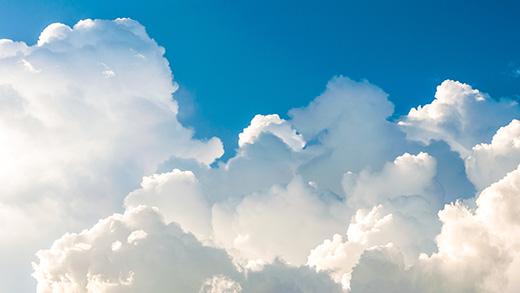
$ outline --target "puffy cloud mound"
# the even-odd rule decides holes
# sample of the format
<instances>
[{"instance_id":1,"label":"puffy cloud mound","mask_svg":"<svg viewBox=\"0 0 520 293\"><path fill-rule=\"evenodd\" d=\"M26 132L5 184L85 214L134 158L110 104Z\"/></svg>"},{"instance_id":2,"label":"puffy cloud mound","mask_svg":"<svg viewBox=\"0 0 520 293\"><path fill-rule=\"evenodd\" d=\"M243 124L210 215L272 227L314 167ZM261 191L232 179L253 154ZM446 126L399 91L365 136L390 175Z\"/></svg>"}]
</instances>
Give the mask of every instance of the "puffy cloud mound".
<instances>
[{"instance_id":1,"label":"puffy cloud mound","mask_svg":"<svg viewBox=\"0 0 520 293\"><path fill-rule=\"evenodd\" d=\"M479 191L502 178L509 172L513 171L520 163L520 121L515 119L508 125L500 128L494 136L490 144L482 143L473 147L471 155L466 158L465 163L468 177Z\"/></svg>"},{"instance_id":2,"label":"puffy cloud mound","mask_svg":"<svg viewBox=\"0 0 520 293\"><path fill-rule=\"evenodd\" d=\"M8 275L18 271L19 263L27 263L36 249L69 230L77 230L119 209L123 197L137 185L142 175L155 172L158 165L172 156L197 159L201 164L210 164L224 152L219 138L202 141L192 139L193 131L183 127L176 119L178 108L171 94L179 87L173 81L168 62L163 56L164 52L146 33L144 27L131 19L119 19L114 21L94 20L81 21L71 28L63 24L52 24L43 31L37 45L32 46L8 40L0 40L0 176L2 190L0 197L0 233L5 236L0 246L2 259L20 259L8 270L4 265L0 272ZM25 241L24 250L17 257L7 251ZM3 287L11 281L0 284L0 291L14 291Z\"/></svg>"},{"instance_id":3,"label":"puffy cloud mound","mask_svg":"<svg viewBox=\"0 0 520 293\"><path fill-rule=\"evenodd\" d=\"M244 129L243 133L239 134L239 141L238 143L240 147L244 146L245 144L252 143L256 140L261 133L265 132L270 133L278 137L292 149L297 151L304 147L305 143L302 138L291 126L288 122L280 118L276 113L272 115L256 115L252 120L250 126Z\"/></svg>"},{"instance_id":4,"label":"puffy cloud mound","mask_svg":"<svg viewBox=\"0 0 520 293\"><path fill-rule=\"evenodd\" d=\"M386 120L393 114L393 104L387 99L388 95L376 86L371 84L367 81L356 82L346 77L338 76L329 81L324 92L305 107L289 110L289 116L293 117L290 121L307 142L307 149L316 153L312 159L301 165L299 171L306 180L316 182L319 186L329 189L337 194L342 194L341 179L346 171L359 172L370 166L378 168L385 162L405 152L404 147L405 143L402 134L395 125Z\"/></svg>"},{"instance_id":5,"label":"puffy cloud mound","mask_svg":"<svg viewBox=\"0 0 520 293\"><path fill-rule=\"evenodd\" d=\"M38 281L38 292L142 292L146 291L165 292L241 292L243 288L245 292L315 292L320 289L324 289L328 292L339 292L339 286L330 280L326 274L319 274L308 268L293 268L279 262L265 267L263 271L246 273L238 271L225 251L202 245L193 235L184 233L176 223L166 224L157 208L140 206L120 214L116 214L100 221L90 229L77 234L67 234L55 241L50 249L37 252L40 262L34 265L34 276Z\"/></svg>"},{"instance_id":6,"label":"puffy cloud mound","mask_svg":"<svg viewBox=\"0 0 520 293\"><path fill-rule=\"evenodd\" d=\"M435 159L426 153L421 152L416 156L407 153L398 157L392 162L387 162L379 173L375 174L365 170L358 175L351 172L345 173L342 183L350 205L356 207L370 207L389 199L395 198L405 195L412 195L427 194L427 189L431 183L436 171L436 163Z\"/></svg>"},{"instance_id":7,"label":"puffy cloud mound","mask_svg":"<svg viewBox=\"0 0 520 293\"><path fill-rule=\"evenodd\" d=\"M154 291L197 292L204 280L216 274L233 274L235 269L225 252L212 248L202 246L192 235L186 234L175 224L166 225L157 209L141 206L128 211L124 215L116 214L99 222L93 227L78 234L67 234L55 242L49 250L38 251L40 263L34 265L34 276L38 281L38 292L60 291L65 292L84 292L88 291L107 292L121 292L131 290L135 292ZM198 258L191 257L196 254Z\"/></svg>"},{"instance_id":8,"label":"puffy cloud mound","mask_svg":"<svg viewBox=\"0 0 520 293\"><path fill-rule=\"evenodd\" d=\"M400 259L403 264L411 265L415 262L421 253L426 252L430 253L434 251L431 239L436 235L437 229L434 216L423 211L418 212L414 215L391 210L380 205L369 210L359 209L353 218L346 234L347 238L345 242L340 234L335 234L331 240L327 239L310 252L307 264L319 271L328 271L335 281L342 284L344 290L350 290L352 276L356 271L355 267L365 251L387 245L395 245L403 250L404 256L400 252Z\"/></svg>"},{"instance_id":9,"label":"puffy cloud mound","mask_svg":"<svg viewBox=\"0 0 520 293\"><path fill-rule=\"evenodd\" d=\"M488 141L498 128L506 124L520 115L520 110L516 102L509 100L497 101L466 84L455 81L447 80L438 86L434 101L430 104L411 109L409 113L399 124L406 133L408 138L427 144L432 140L445 140L453 150L457 151L463 158L470 154L471 148L475 145L484 141Z\"/></svg>"},{"instance_id":10,"label":"puffy cloud mound","mask_svg":"<svg viewBox=\"0 0 520 293\"><path fill-rule=\"evenodd\" d=\"M199 291L199 293L235 293L242 292L242 288L240 284L227 277L223 275L215 275L211 278L206 279Z\"/></svg>"},{"instance_id":11,"label":"puffy cloud mound","mask_svg":"<svg viewBox=\"0 0 520 293\"><path fill-rule=\"evenodd\" d=\"M312 187L302 182L301 178L296 178L285 187L275 186L264 192L253 193L235 204L228 202L219 203L214 205L212 210L213 214L212 224L217 244L229 251L242 263L259 259L269 262L279 257L295 265L304 264L309 250L317 245L324 238L342 228L339 222L331 210L335 207L330 205L319 197L319 193L315 192Z\"/></svg>"},{"instance_id":12,"label":"puffy cloud mound","mask_svg":"<svg viewBox=\"0 0 520 293\"><path fill-rule=\"evenodd\" d=\"M393 292L517 292L520 288L517 277L520 269L519 261L520 253L520 216L517 211L520 204L520 167L501 180L482 191L476 202L477 207L473 209L459 202L448 205L438 213L443 224L442 230L437 238L438 252L429 257L423 255L412 267L405 269L400 252L396 249L378 248L364 254L353 271L351 284L353 292L373 292L385 288L392 288Z\"/></svg>"},{"instance_id":13,"label":"puffy cloud mound","mask_svg":"<svg viewBox=\"0 0 520 293\"><path fill-rule=\"evenodd\" d=\"M205 280L216 274L236 275L235 269L226 253L216 249L202 246L193 235L186 234L175 224L166 225L157 209L141 206L121 214L116 214L99 222L89 230L76 234L67 234L55 242L49 250L38 251L40 263L34 265L34 276L38 281L38 292L58 291L63 292L84 292L88 291L105 292L132 292L154 291L197 292Z\"/></svg>"},{"instance_id":14,"label":"puffy cloud mound","mask_svg":"<svg viewBox=\"0 0 520 293\"><path fill-rule=\"evenodd\" d=\"M520 106L509 100L497 101L463 83L448 80L440 84L433 103L413 110L398 123L390 122L394 107L383 90L367 81L358 82L338 75L329 81L323 93L304 107L290 110L288 120L276 115L256 115L240 135L235 157L212 164L224 152L220 139L198 140L177 121L178 107L171 95L177 88L162 49L147 34L143 26L127 18L113 21L83 20L72 27L55 23L43 31L36 46L0 39L0 177L3 183L0 198L0 258L0 291L32 291L28 281L31 261L38 291L115 292L171 291L190 292L449 292L517 292L520 284L515 278L520 270L519 239L520 174L518 149L519 123Z\"/></svg>"},{"instance_id":15,"label":"puffy cloud mound","mask_svg":"<svg viewBox=\"0 0 520 293\"><path fill-rule=\"evenodd\" d=\"M191 171L183 171L176 169L171 172L153 175L144 177L140 189L131 192L124 200L126 209L131 209L141 205L146 205L158 207L163 211L167 223L175 222L182 223L183 230L194 234L201 238L205 238L209 237L210 231L210 208L204 196L203 192L197 179Z\"/></svg>"}]
</instances>

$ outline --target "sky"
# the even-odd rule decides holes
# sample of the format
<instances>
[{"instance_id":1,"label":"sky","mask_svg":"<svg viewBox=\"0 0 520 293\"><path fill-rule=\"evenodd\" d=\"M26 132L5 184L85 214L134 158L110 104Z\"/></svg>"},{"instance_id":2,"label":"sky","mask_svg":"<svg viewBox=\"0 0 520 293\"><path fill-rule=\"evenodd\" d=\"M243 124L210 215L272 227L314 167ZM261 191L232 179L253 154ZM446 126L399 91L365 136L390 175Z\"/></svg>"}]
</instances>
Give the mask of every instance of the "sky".
<instances>
[{"instance_id":1,"label":"sky","mask_svg":"<svg viewBox=\"0 0 520 293\"><path fill-rule=\"evenodd\" d=\"M411 292L518 292L520 288L520 215L520 78L519 5L513 1L299 1L173 1L169 3L120 1L0 1L0 285L1 292Z\"/></svg>"}]
</instances>

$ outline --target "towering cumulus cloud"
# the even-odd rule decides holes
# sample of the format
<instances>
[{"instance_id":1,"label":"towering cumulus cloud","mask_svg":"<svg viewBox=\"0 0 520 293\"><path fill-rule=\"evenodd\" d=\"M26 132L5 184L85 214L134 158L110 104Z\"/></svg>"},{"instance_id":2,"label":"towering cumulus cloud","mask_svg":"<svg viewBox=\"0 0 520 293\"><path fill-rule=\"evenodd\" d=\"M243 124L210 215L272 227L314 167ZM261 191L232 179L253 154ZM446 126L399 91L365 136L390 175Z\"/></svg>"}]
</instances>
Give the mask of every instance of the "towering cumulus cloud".
<instances>
[{"instance_id":1,"label":"towering cumulus cloud","mask_svg":"<svg viewBox=\"0 0 520 293\"><path fill-rule=\"evenodd\" d=\"M448 80L439 85L432 103L412 109L409 114L390 122L394 107L383 90L365 80L359 82L340 76L331 79L323 92L305 107L290 110L286 120L277 114L257 115L238 137L237 153L226 162L212 163L224 153L220 139L196 140L177 120L178 107L172 96L177 87L162 49L149 37L141 25L127 18L113 21L84 20L72 27L55 23L43 31L36 45L0 39L0 215L1 247L0 292L108 292L519 292L520 248L520 183L520 106L510 99L496 100L466 84Z\"/></svg>"},{"instance_id":2,"label":"towering cumulus cloud","mask_svg":"<svg viewBox=\"0 0 520 293\"><path fill-rule=\"evenodd\" d=\"M10 280L15 284L31 283L8 277L21 270L28 271L31 256L38 247L49 245L53 239L69 230L78 230L118 210L125 195L138 186L141 176L154 172L158 164L173 156L196 159L202 164L209 164L223 153L222 143L216 137L206 142L191 139L193 132L181 126L176 119L178 108L171 95L176 89L168 63L163 56L164 50L149 38L141 25L129 19L119 19L115 21L87 20L81 21L72 28L62 24L52 24L42 32L37 44L33 46L7 40L0 41L0 174L2 185L0 199L1 258L10 260L10 265L1 265L2 287Z\"/></svg>"}]
</instances>

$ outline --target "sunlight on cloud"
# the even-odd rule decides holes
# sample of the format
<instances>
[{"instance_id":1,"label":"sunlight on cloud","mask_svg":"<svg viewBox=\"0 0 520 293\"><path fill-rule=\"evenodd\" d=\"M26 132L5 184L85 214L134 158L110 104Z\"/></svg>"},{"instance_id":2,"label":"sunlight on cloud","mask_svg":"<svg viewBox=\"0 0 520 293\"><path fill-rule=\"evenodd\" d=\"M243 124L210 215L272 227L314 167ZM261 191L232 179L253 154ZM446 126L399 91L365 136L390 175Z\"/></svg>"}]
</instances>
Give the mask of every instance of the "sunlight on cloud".
<instances>
[{"instance_id":1,"label":"sunlight on cloud","mask_svg":"<svg viewBox=\"0 0 520 293\"><path fill-rule=\"evenodd\" d=\"M509 99L496 100L464 83L448 80L439 85L433 101L391 122L394 107L383 90L365 80L358 82L342 76L332 77L321 94L306 106L290 110L287 120L276 114L255 116L239 136L237 153L226 162L214 161L223 155L223 143L216 137L205 140L193 139L194 131L182 126L176 118L180 110L172 95L178 89L162 48L148 36L143 26L129 18L110 21L87 19L71 27L57 23L45 28L35 46L0 39L0 176L2 183L0 206L1 255L4 260L0 291L13 291L24 282L30 292L30 263L38 292L384 292L518 292L520 285L516 278L520 270L519 230L520 183L520 106Z\"/></svg>"},{"instance_id":2,"label":"sunlight on cloud","mask_svg":"<svg viewBox=\"0 0 520 293\"><path fill-rule=\"evenodd\" d=\"M499 127L504 125L520 115L520 111L517 102L510 100L495 100L468 85L455 81L447 80L438 86L434 101L430 104L411 109L409 113L399 124L406 133L408 138L427 144L434 140L445 140L453 150L459 153L462 158L468 157L472 147L476 144L490 140L492 136Z\"/></svg>"},{"instance_id":3,"label":"sunlight on cloud","mask_svg":"<svg viewBox=\"0 0 520 293\"><path fill-rule=\"evenodd\" d=\"M206 142L192 139L193 131L183 128L176 119L177 105L171 95L177 88L166 60L163 56L164 50L146 35L142 26L132 20L121 19L114 21L82 21L72 28L62 24L52 24L43 31L37 45L29 47L22 43L5 40L0 41L0 155L3 190L0 196L1 205L8 225L1 225L1 234L13 236L4 239L0 247L7 248L22 242L27 242L25 255L30 255L42 245L49 245L51 240L69 230L77 230L119 209L123 197L137 185L141 176L154 172L158 164L173 156L196 159L202 164L210 164L224 152L219 139L213 138ZM146 61L135 57L136 52L146 57ZM20 256L25 262L29 257ZM19 265L10 270L15 272Z\"/></svg>"},{"instance_id":4,"label":"sunlight on cloud","mask_svg":"<svg viewBox=\"0 0 520 293\"><path fill-rule=\"evenodd\" d=\"M266 132L271 133L279 138L291 148L295 151L302 149L305 145L301 135L297 134L295 130L291 128L290 124L286 121L280 118L276 113L272 115L256 115L252 120L250 126L244 129L243 133L239 133L239 139L238 143L240 147L244 146L246 144L250 144L254 142L262 132Z\"/></svg>"}]
</instances>

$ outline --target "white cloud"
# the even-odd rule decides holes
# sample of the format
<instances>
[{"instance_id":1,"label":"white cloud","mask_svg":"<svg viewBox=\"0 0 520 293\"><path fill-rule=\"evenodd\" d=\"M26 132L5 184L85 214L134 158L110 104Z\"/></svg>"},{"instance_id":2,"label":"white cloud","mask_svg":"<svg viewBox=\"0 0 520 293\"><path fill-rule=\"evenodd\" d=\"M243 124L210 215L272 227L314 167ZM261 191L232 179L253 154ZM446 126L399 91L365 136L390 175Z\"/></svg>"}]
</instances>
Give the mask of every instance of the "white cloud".
<instances>
[{"instance_id":1,"label":"white cloud","mask_svg":"<svg viewBox=\"0 0 520 293\"><path fill-rule=\"evenodd\" d=\"M242 292L242 288L240 284L227 277L223 275L216 275L211 278L206 279L204 283L198 293L237 293Z\"/></svg>"},{"instance_id":2,"label":"white cloud","mask_svg":"<svg viewBox=\"0 0 520 293\"><path fill-rule=\"evenodd\" d=\"M342 235L336 234L331 239L327 239L310 252L307 264L319 271L328 271L335 281L342 284L345 291L351 289L351 280L354 269L364 252L373 248L390 244L398 247L405 253L401 257L403 264L411 265L415 262L421 253L425 252L429 253L433 252L433 237L438 233L436 218L424 211L417 211L414 215L396 211L391 212L391 208L386 208L380 205L369 210L359 209L352 219L344 241ZM409 204L407 208L414 207Z\"/></svg>"},{"instance_id":3,"label":"white cloud","mask_svg":"<svg viewBox=\"0 0 520 293\"><path fill-rule=\"evenodd\" d=\"M359 175L349 172L345 174L342 183L348 198L349 204L353 207L370 207L383 202L388 199L396 198L400 196L415 195L424 195L428 193L426 189L432 184L432 180L435 175L436 169L436 163L435 159L426 153L420 153L417 156L406 153L398 157L392 162L387 162L379 173L374 174L367 170L362 171Z\"/></svg>"},{"instance_id":4,"label":"white cloud","mask_svg":"<svg viewBox=\"0 0 520 293\"><path fill-rule=\"evenodd\" d=\"M351 171L357 173L368 167L379 168L386 162L405 152L406 144L403 135L394 124L387 121L393 112L393 104L387 99L388 95L376 86L371 84L367 81L356 82L346 77L338 76L328 82L326 90L306 107L290 110L291 123L307 142L307 152L313 154L312 158L299 167L299 171L306 181L315 181L320 187L328 189L339 195L343 193L340 183L344 173Z\"/></svg>"},{"instance_id":5,"label":"white cloud","mask_svg":"<svg viewBox=\"0 0 520 293\"><path fill-rule=\"evenodd\" d=\"M290 288L290 292L314 292L321 287L329 292L339 292L339 286L330 280L326 274L318 274L308 268L293 268L279 262L266 266L263 271L251 272L240 272L232 263L225 251L201 245L193 235L184 233L175 223L165 224L158 209L144 206L140 206L120 214L116 214L100 221L90 229L77 234L67 234L55 241L51 249L38 251L39 263L34 263L34 276L38 281L38 292L56 291L61 292L142 292L146 291L163 292L241 292L243 287L245 292L280 292ZM119 249L113 250L113 243L121 243Z\"/></svg>"},{"instance_id":6,"label":"white cloud","mask_svg":"<svg viewBox=\"0 0 520 293\"><path fill-rule=\"evenodd\" d=\"M193 131L183 127L177 120L178 107L171 95L177 88L162 49L147 34L143 26L127 18L112 21L84 20L71 27L55 23L44 30L36 46L0 39L0 178L3 182L0 197L0 256L4 261L0 271L0 291L31 290L31 282L26 282L33 253L40 247L33 271L40 292L57 291L143 292L148 291L215 292L337 292L341 290L412 292L425 290L515 292L520 284L514 279L520 270L518 219L520 180L518 142L520 122L512 119L520 113L519 105L507 100L496 101L467 85L452 81L442 82L432 103L412 110L399 124L388 121L394 109L385 92L366 81L357 82L342 76L331 79L323 93L305 107L291 110L287 121L276 114L255 116L241 134L236 155L227 161L208 166L224 153L220 139L194 140ZM477 198L448 205L438 213L444 203L473 191L465 175L477 187ZM65 233L93 226L82 233ZM124 214L119 213L124 201Z\"/></svg>"},{"instance_id":7,"label":"white cloud","mask_svg":"<svg viewBox=\"0 0 520 293\"><path fill-rule=\"evenodd\" d=\"M145 176L141 184L141 188L130 193L124 200L126 209L130 209L144 204L159 207L164 214L167 223L175 222L180 223L184 231L193 233L201 239L209 238L211 226L210 213L210 207L206 200L201 187L197 179L191 171L183 171L176 169L171 172L159 174L155 174L151 176Z\"/></svg>"},{"instance_id":8,"label":"white cloud","mask_svg":"<svg viewBox=\"0 0 520 293\"><path fill-rule=\"evenodd\" d=\"M515 119L511 123L506 126L500 128L494 136L490 144L484 143L479 144L473 147L471 155L466 158L465 163L468 177L479 191L502 178L509 172L513 171L520 163L520 121Z\"/></svg>"},{"instance_id":9,"label":"white cloud","mask_svg":"<svg viewBox=\"0 0 520 293\"><path fill-rule=\"evenodd\" d=\"M477 207L473 209L460 202L446 206L438 215L443 223L442 231L437 238L438 252L429 257L424 254L412 267L404 269L399 251L388 251L388 249L376 249L363 255L358 265L354 269L351 282L353 291L365 292L366 288L377 290L389 285L396 292L510 292L516 292L520 289L517 277L519 271L518 258L520 254L519 245L520 217L517 211L520 204L520 168L510 173L506 177L482 191L476 202Z\"/></svg>"},{"instance_id":10,"label":"white cloud","mask_svg":"<svg viewBox=\"0 0 520 293\"><path fill-rule=\"evenodd\" d=\"M158 210L150 207L141 206L125 212L125 214L116 214L99 222L93 227L78 234L67 234L55 242L49 250L38 251L39 263L34 265L34 276L38 281L38 292L47 292L55 290L65 292L85 292L95 290L102 292L133 292L154 291L197 292L206 279L218 274L236 277L238 273L225 252L213 248L205 247L191 235L183 233L176 224L165 224ZM117 242L122 244L119 249L113 250L112 245Z\"/></svg>"},{"instance_id":11,"label":"white cloud","mask_svg":"<svg viewBox=\"0 0 520 293\"><path fill-rule=\"evenodd\" d=\"M42 46L56 40L62 40L68 37L68 36L72 31L72 29L68 26L61 23L53 23L43 30L43 31L40 35L38 42L37 41L37 46Z\"/></svg>"},{"instance_id":12,"label":"white cloud","mask_svg":"<svg viewBox=\"0 0 520 293\"><path fill-rule=\"evenodd\" d=\"M314 191L298 177L285 186L275 186L264 192L254 193L235 203L231 202L225 202L214 205L212 211L213 216L212 221L216 243L230 252L237 260L245 265L250 261L260 259L270 262L279 257L295 265L304 264L309 250L317 245L325 237L342 228L339 222L331 211L334 207L321 199L319 194Z\"/></svg>"},{"instance_id":13,"label":"white cloud","mask_svg":"<svg viewBox=\"0 0 520 293\"><path fill-rule=\"evenodd\" d=\"M254 143L260 134L265 132L270 133L276 136L289 146L292 150L297 151L301 150L305 145L305 143L300 135L296 133L296 132L287 121L283 120L276 114L270 115L256 115L252 120L250 125L240 134L238 143L241 148L243 145Z\"/></svg>"},{"instance_id":14,"label":"white cloud","mask_svg":"<svg viewBox=\"0 0 520 293\"><path fill-rule=\"evenodd\" d=\"M469 155L473 146L484 141L488 141L498 128L506 124L514 118L520 116L520 110L516 102L505 100L497 101L466 84L455 81L447 80L438 86L434 101L430 104L411 109L409 113L399 124L406 133L408 139L419 141L425 144L429 144L431 140L445 140L453 150L457 151L463 158Z\"/></svg>"},{"instance_id":15,"label":"white cloud","mask_svg":"<svg viewBox=\"0 0 520 293\"><path fill-rule=\"evenodd\" d=\"M130 210L142 204L156 206L164 212L167 224L177 222L184 231L194 233L203 244L224 249L234 264L247 269L247 280L215 273L197 281L203 290L253 291L255 287L273 291L294 278L292 273L253 286L256 273L265 276L281 260L293 266L307 265L311 267L292 268L282 264L283 270L301 273L306 270L329 274L344 290L364 288L385 288L397 278L402 281L395 282L397 291L407 277L405 268L421 264L430 254L442 251L440 243L435 245L434 238L439 233L441 224L436 215L444 198L438 191L444 189L437 179L436 159L423 151L415 155L407 153L392 159L392 153L401 148L415 149L397 131L396 125L386 121L388 113L378 108L378 104L373 102L361 107L366 113L358 118L366 122L356 129L350 128L350 114L357 110L347 107L337 114L338 118L310 137L313 144L294 153L283 135L309 135L308 126L302 124L303 131L296 127L299 115L320 115L328 110L315 110L316 105L327 108L327 103L352 102L356 94L362 94L386 106L388 102L384 94L374 86L340 78L334 80L327 91L304 109L294 110L293 119L285 121L276 116L256 116L240 138L244 141L234 158L213 168L196 167L191 171L173 171L144 177L141 188L130 193L125 200L125 207ZM111 252L120 252L129 241L138 244L151 236L146 230L138 229L132 232L147 237L132 237L122 241L111 239L107 245ZM96 275L95 281L103 280L110 285L136 280L137 274L133 268L119 278ZM365 287L371 268L375 271L394 270L386 279ZM341 188L339 194L323 177L340 171L344 172L336 179ZM371 156L367 165L358 157L362 150L356 143L363 143ZM399 144L395 149L381 151L379 143L390 140ZM271 128L272 124L284 126L284 132L274 133ZM373 121L367 118L371 112L381 114ZM362 136L366 132L374 134L369 139ZM386 262L375 270L370 266ZM326 278L322 286L330 286ZM335 164L343 167L334 170ZM346 225L352 214L351 224ZM345 139L346 134L351 135L349 140ZM347 171L361 169L356 173Z\"/></svg>"},{"instance_id":16,"label":"white cloud","mask_svg":"<svg viewBox=\"0 0 520 293\"><path fill-rule=\"evenodd\" d=\"M392 162L386 163L381 171L377 172L363 171L358 175L350 172L345 174L343 184L349 206L357 211L348 228L345 242L340 234L336 234L330 239L325 240L322 244L313 249L308 257L308 265L314 267L319 271L329 271L336 282L341 282L345 290L350 289L350 282L353 267L357 264L364 251L371 248L393 243L403 250L405 263L409 265L413 264L421 253L425 252L429 253L433 252L434 246L433 240L439 231L439 225L436 215L440 200L436 196L431 187L436 170L436 160L425 152L414 156L407 153L398 157Z\"/></svg>"},{"instance_id":17,"label":"white cloud","mask_svg":"<svg viewBox=\"0 0 520 293\"><path fill-rule=\"evenodd\" d=\"M0 208L7 224L0 224L0 234L8 236L0 244L2 259L10 258L10 250L21 242L28 243L18 257L27 261L22 255L31 255L42 245L49 245L50 241L67 231L78 230L100 218L120 209L122 198L137 186L141 176L155 172L158 165L173 156L198 160L202 164L210 164L224 152L219 138L203 141L192 139L193 132L179 124L176 118L178 105L171 97L176 88L168 63L163 56L164 50L149 38L141 25L129 19L120 19L115 21L82 21L72 28L62 24L52 24L43 31L37 45L29 47L23 43L6 40L0 41L0 177L3 186L0 196ZM0 285L0 291L12 291L18 283L28 284L32 283L11 278ZM11 270L28 275L28 267L13 263ZM143 55L145 59L135 57L136 53ZM107 70L114 73L105 78Z\"/></svg>"},{"instance_id":18,"label":"white cloud","mask_svg":"<svg viewBox=\"0 0 520 293\"><path fill-rule=\"evenodd\" d=\"M29 49L29 47L23 42L15 42L11 40L7 39L0 39L0 58L5 58L14 57L17 55L22 56L28 53Z\"/></svg>"},{"instance_id":19,"label":"white cloud","mask_svg":"<svg viewBox=\"0 0 520 293\"><path fill-rule=\"evenodd\" d=\"M35 69L33 65L31 63L24 59L22 59L17 63L21 66L22 66L25 71L29 72L34 74L39 73L42 71L40 70Z\"/></svg>"}]
</instances>

